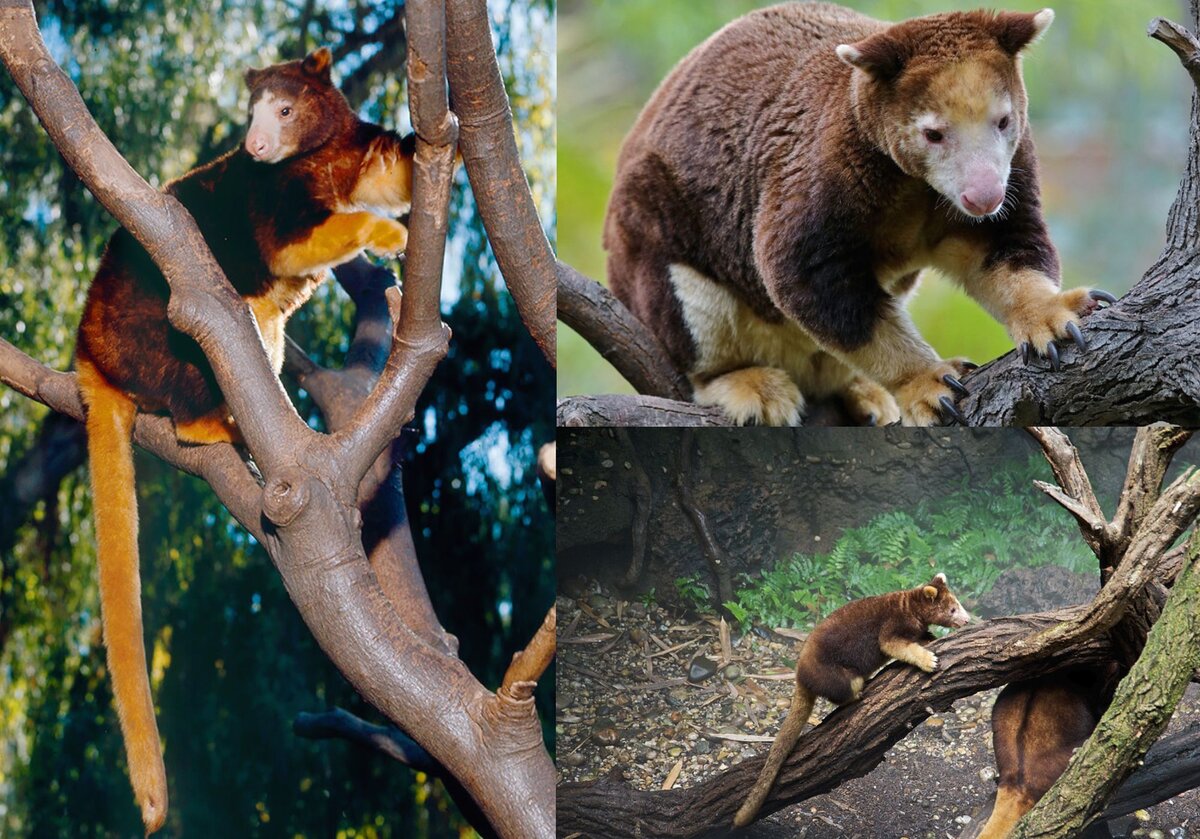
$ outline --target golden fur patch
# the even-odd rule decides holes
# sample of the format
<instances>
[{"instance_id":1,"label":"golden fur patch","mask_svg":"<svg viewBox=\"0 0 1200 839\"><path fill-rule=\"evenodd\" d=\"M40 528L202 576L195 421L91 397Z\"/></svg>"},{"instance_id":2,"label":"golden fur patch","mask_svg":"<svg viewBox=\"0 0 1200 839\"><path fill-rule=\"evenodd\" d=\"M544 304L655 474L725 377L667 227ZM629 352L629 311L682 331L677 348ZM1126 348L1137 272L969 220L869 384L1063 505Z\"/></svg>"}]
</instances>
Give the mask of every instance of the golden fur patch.
<instances>
[{"instance_id":1,"label":"golden fur patch","mask_svg":"<svg viewBox=\"0 0 1200 839\"><path fill-rule=\"evenodd\" d=\"M1036 802L1019 791L1001 785L998 789L991 816L979 835L978 839L1003 839L1008 836L1019 820L1032 809Z\"/></svg>"},{"instance_id":2,"label":"golden fur patch","mask_svg":"<svg viewBox=\"0 0 1200 839\"><path fill-rule=\"evenodd\" d=\"M369 209L389 215L401 215L410 209L412 169L408 159L404 156L398 145L386 137L371 142L359 168L358 180L350 197L351 204L360 209Z\"/></svg>"},{"instance_id":3,"label":"golden fur patch","mask_svg":"<svg viewBox=\"0 0 1200 839\"><path fill-rule=\"evenodd\" d=\"M407 242L407 229L397 221L380 217L368 212L337 213L313 229L303 241L285 246L272 257L270 267L272 274L282 277L309 275L331 268L352 258L365 249L381 256L393 256L403 252Z\"/></svg>"},{"instance_id":4,"label":"golden fur patch","mask_svg":"<svg viewBox=\"0 0 1200 839\"><path fill-rule=\"evenodd\" d=\"M287 319L311 297L317 286L329 276L325 270L311 275L281 278L274 283L264 295L249 296L245 299L253 314L274 372L278 375L282 369L285 351L284 330Z\"/></svg>"},{"instance_id":5,"label":"golden fur patch","mask_svg":"<svg viewBox=\"0 0 1200 839\"><path fill-rule=\"evenodd\" d=\"M937 668L938 660L936 655L924 647L916 643L889 639L884 639L880 646L883 653L899 661L913 665L926 672L932 672Z\"/></svg>"},{"instance_id":6,"label":"golden fur patch","mask_svg":"<svg viewBox=\"0 0 1200 839\"><path fill-rule=\"evenodd\" d=\"M738 426L752 423L779 426L798 424L804 404L800 390L785 372L776 368L762 367L751 367L733 371L696 386L694 397L698 404L719 406Z\"/></svg>"},{"instance_id":7,"label":"golden fur patch","mask_svg":"<svg viewBox=\"0 0 1200 839\"><path fill-rule=\"evenodd\" d=\"M819 398L841 396L854 407L862 403L861 417L865 417L878 407L880 416L889 415L887 401L869 387L853 388L862 377L843 362L823 350L801 326L787 319L774 323L763 320L734 294L711 279L685 265L675 264L670 267L669 276L695 347L696 359L688 375L711 393L709 382L731 370L739 371L745 368L774 368L789 378L802 396L795 405L796 412L804 411L804 397ZM772 392L786 391L779 382L772 380ZM790 409L767 412L785 417L791 417ZM725 404L713 395L707 404ZM758 417L752 417L756 421L777 424ZM789 418L785 424L796 422Z\"/></svg>"},{"instance_id":8,"label":"golden fur patch","mask_svg":"<svg viewBox=\"0 0 1200 839\"><path fill-rule=\"evenodd\" d=\"M185 423L176 423L176 436L180 442L192 444L208 444L226 442L240 445L244 440L234 421L223 406L217 412Z\"/></svg>"}]
</instances>

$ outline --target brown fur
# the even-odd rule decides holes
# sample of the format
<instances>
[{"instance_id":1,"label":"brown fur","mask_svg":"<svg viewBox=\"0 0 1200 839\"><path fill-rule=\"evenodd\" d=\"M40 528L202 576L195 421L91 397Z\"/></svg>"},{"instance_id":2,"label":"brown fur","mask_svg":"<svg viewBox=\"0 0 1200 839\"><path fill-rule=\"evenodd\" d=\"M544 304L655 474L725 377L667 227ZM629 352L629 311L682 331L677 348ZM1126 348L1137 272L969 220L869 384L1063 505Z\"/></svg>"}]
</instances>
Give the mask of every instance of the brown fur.
<instances>
[{"instance_id":1,"label":"brown fur","mask_svg":"<svg viewBox=\"0 0 1200 839\"><path fill-rule=\"evenodd\" d=\"M393 255L405 248L407 232L402 224L363 210L367 207L403 212L411 190L412 143L378 126L359 121L330 79L330 54L321 49L305 59L247 72L252 104L269 90L294 98L296 118L285 127L286 139L298 153L277 163L258 163L241 147L183 176L166 187L190 212L227 278L250 307L275 372L283 365L284 323L326 276L326 269L367 250ZM146 669L139 594L136 501L130 436L137 410L170 414L181 442L193 444L242 441L206 359L195 341L174 329L167 320L168 284L143 248L122 228L111 239L88 293L76 350L79 385L87 410L87 430L95 508L104 631L116 705L125 741L133 789L148 834L162 826L167 810L167 784Z\"/></svg>"},{"instance_id":2,"label":"brown fur","mask_svg":"<svg viewBox=\"0 0 1200 839\"><path fill-rule=\"evenodd\" d=\"M1034 34L1032 15L978 12L941 14L890 25L829 4L787 3L759 10L731 23L682 60L648 102L621 150L604 232L610 286L619 298L660 337L677 367L698 383L739 367L774 366L787 368L805 396L822 387L774 358L758 336L770 325L797 329L817 343L810 352L870 377L896 395L905 422L927 424L937 417L939 397L954 395L940 377L963 372L960 363L942 361L910 322L902 306L923 267L944 269L1008 326L1015 341L1031 341L1040 352L1090 307L1059 295L1059 264L1041 215L1036 157L1025 117L1026 98L1016 54ZM906 147L901 129L929 100L968 116L979 110L979 90L993 87L1011 95L1016 147L1003 214L971 220L953 207L925 181L928 173ZM729 334L690 322L674 278L683 267L711 281L710 299L726 296L743 308L738 319L757 318L765 329ZM796 405L778 402L778 387L741 415L765 422L767 413L787 417ZM839 44L854 44L871 73L851 68L834 51ZM853 411L857 406L848 374L835 378Z\"/></svg>"},{"instance_id":3,"label":"brown fur","mask_svg":"<svg viewBox=\"0 0 1200 839\"><path fill-rule=\"evenodd\" d=\"M990 816L978 839L1003 839L1026 813L1031 810L1064 771L1074 751L1088 739L1111 700L1118 676L1116 664L1105 668L1069 670L1029 681L1008 685L997 698L992 715L993 741L999 775L997 797Z\"/></svg>"},{"instance_id":4,"label":"brown fur","mask_svg":"<svg viewBox=\"0 0 1200 839\"><path fill-rule=\"evenodd\" d=\"M804 728L816 697L822 696L839 705L858 700L866 680L892 657L931 673L936 668L937 659L923 644L933 639L927 630L930 624L949 626L965 623L965 613L949 589L943 575L938 574L930 583L916 588L852 601L836 610L818 624L805 642L797 662L795 692L791 709L771 747L764 767L733 822L736 828L752 823Z\"/></svg>"}]
</instances>

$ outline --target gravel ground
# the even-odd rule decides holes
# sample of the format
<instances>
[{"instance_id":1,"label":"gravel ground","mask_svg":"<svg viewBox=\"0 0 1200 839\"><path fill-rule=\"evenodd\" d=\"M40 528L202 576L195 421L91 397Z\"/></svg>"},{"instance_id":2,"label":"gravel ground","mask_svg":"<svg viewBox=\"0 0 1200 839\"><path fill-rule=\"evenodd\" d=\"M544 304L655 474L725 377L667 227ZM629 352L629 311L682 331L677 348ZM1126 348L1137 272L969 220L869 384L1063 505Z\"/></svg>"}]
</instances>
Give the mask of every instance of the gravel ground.
<instances>
[{"instance_id":1,"label":"gravel ground","mask_svg":"<svg viewBox=\"0 0 1200 839\"><path fill-rule=\"evenodd\" d=\"M629 783L640 789L659 789L674 775L673 786L690 786L766 749L788 708L792 675L785 669L795 656L791 640L750 634L730 637L726 662L718 618L682 619L655 605L619 600L593 588L578 599L559 596L559 661L557 691L559 781L593 780L620 765ZM766 818L744 834L748 839L886 837L955 839L970 822L986 814L995 787L990 728L990 711L998 689L957 701L950 712L930 717L888 752L884 761L869 774ZM1200 835L1200 790L1194 790L1109 825L1113 836L1183 839ZM1192 684L1168 731L1200 718L1200 686ZM703 656L717 672L693 685L686 679L695 656ZM821 699L813 715L823 717L831 706Z\"/></svg>"}]
</instances>

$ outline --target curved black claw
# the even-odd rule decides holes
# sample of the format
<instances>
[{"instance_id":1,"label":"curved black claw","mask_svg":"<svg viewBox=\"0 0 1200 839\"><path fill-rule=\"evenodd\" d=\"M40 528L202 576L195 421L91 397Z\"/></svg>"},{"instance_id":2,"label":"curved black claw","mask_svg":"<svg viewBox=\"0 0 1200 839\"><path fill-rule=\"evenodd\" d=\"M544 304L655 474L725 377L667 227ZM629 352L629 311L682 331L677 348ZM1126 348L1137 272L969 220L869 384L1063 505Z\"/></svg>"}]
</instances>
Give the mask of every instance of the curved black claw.
<instances>
[{"instance_id":1,"label":"curved black claw","mask_svg":"<svg viewBox=\"0 0 1200 839\"><path fill-rule=\"evenodd\" d=\"M1047 352L1051 367L1055 372L1059 372L1061 369L1061 363L1058 350L1056 345L1052 343L1048 345Z\"/></svg>"},{"instance_id":2,"label":"curved black claw","mask_svg":"<svg viewBox=\"0 0 1200 839\"><path fill-rule=\"evenodd\" d=\"M1072 339L1081 351L1086 352L1089 347L1081 332L1077 324L1073 322L1068 322L1066 328Z\"/></svg>"},{"instance_id":3,"label":"curved black claw","mask_svg":"<svg viewBox=\"0 0 1200 839\"><path fill-rule=\"evenodd\" d=\"M939 401L943 414L950 420L954 422L965 426L967 423L965 418L958 410L951 399L946 396L940 396Z\"/></svg>"},{"instance_id":4,"label":"curved black claw","mask_svg":"<svg viewBox=\"0 0 1200 839\"><path fill-rule=\"evenodd\" d=\"M949 387L960 395L965 396L969 395L970 391L956 378L950 374L946 374L942 377L942 381Z\"/></svg>"},{"instance_id":5,"label":"curved black claw","mask_svg":"<svg viewBox=\"0 0 1200 839\"><path fill-rule=\"evenodd\" d=\"M1089 295L1093 300L1106 302L1110 304L1117 302L1117 298L1109 292L1097 289L1089 290Z\"/></svg>"},{"instance_id":6,"label":"curved black claw","mask_svg":"<svg viewBox=\"0 0 1200 839\"><path fill-rule=\"evenodd\" d=\"M1030 342L1026 341L1020 345L1020 352L1023 364L1028 367L1032 353L1032 346Z\"/></svg>"},{"instance_id":7,"label":"curved black claw","mask_svg":"<svg viewBox=\"0 0 1200 839\"><path fill-rule=\"evenodd\" d=\"M968 372L973 371L979 369L979 365L973 362L969 361L961 361L960 363Z\"/></svg>"}]
</instances>

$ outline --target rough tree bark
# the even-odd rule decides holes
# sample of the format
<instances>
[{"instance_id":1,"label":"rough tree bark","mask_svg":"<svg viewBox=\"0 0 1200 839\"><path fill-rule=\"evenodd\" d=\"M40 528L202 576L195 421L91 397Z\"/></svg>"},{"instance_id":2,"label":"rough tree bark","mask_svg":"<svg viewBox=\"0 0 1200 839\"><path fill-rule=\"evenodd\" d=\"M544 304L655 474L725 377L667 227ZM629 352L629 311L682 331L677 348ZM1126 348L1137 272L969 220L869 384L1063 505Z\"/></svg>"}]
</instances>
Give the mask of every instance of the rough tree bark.
<instances>
[{"instance_id":1,"label":"rough tree bark","mask_svg":"<svg viewBox=\"0 0 1200 839\"><path fill-rule=\"evenodd\" d=\"M866 774L882 760L887 749L938 708L945 708L956 699L1014 681L1057 671L1070 664L1100 663L1120 656L1116 643L1125 617L1144 614L1142 602L1156 598L1157 586L1171 586L1180 570L1180 550L1168 548L1195 521L1200 508L1200 480L1190 468L1164 489L1161 484L1173 457L1190 433L1163 425L1140 429L1133 445L1122 498L1113 522L1106 521L1079 458L1065 435L1054 429L1032 429L1061 485L1040 487L1075 517L1090 548L1114 566L1093 602L1053 613L1000 618L954 633L933 645L942 665L930 677L897 664L888 667L868 683L861 701L838 709L799 740L761 812L762 816L831 789L846 780ZM688 789L659 792L633 791L614 778L559 786L558 819L560 836L576 831L595 836L693 837L728 833L733 814L760 771L766 754L745 761L716 777ZM1166 601L1166 610L1188 613L1189 588L1180 583ZM1145 684L1140 675L1128 684L1131 690ZM1182 673L1190 679L1194 663ZM1128 632L1143 625L1135 620ZM1097 803L1102 810L1108 795Z\"/></svg>"},{"instance_id":2,"label":"rough tree bark","mask_svg":"<svg viewBox=\"0 0 1200 839\"><path fill-rule=\"evenodd\" d=\"M553 655L553 616L513 664L496 694L486 689L456 657L454 640L439 625L425 591L406 520L385 535L365 525L372 501L396 504L395 487L388 489L386 456L435 366L447 351L448 331L440 319L440 285L458 121L448 107L447 78L473 139L464 152L475 193L491 195L491 205L480 201L481 217L506 240L505 278L527 322L530 305L553 293L553 286L533 269L540 225L527 215L510 219L502 209L530 199L524 178L482 181L518 169L510 121L494 119L499 102L507 103L498 74L477 72L496 67L484 0L422 0L407 3L408 76L412 121L418 137L403 306L392 288L392 319L383 303L358 325L384 344L359 343L381 372L333 379L295 357L335 431L319 435L299 418L270 367L246 307L227 282L186 211L171 197L153 190L131 168L97 127L76 91L45 49L30 0L0 0L0 57L71 169L155 260L171 287L169 315L174 326L195 338L208 357L261 475L261 484L231 445L180 447L168 418L139 416L134 440L175 466L205 479L232 514L264 546L307 625L336 666L364 697L423 750L470 797L482 832L504 837L548 837L554 826L553 770L532 701L532 688ZM0 338L0 381L77 420L84 415L73 375L47 369ZM332 392L356 394L335 407ZM489 166L471 164L487 148Z\"/></svg>"},{"instance_id":3,"label":"rough tree bark","mask_svg":"<svg viewBox=\"0 0 1200 839\"><path fill-rule=\"evenodd\" d=\"M1200 564L1195 560L1200 551L1200 531L1194 531L1188 543L1186 564L1159 619L1150 632L1142 653L1118 687L1112 703L1087 742L1074 754L1063 775L1013 831L1013 839L1066 839L1079 833L1104 810L1105 804L1162 733L1200 662Z\"/></svg>"},{"instance_id":4,"label":"rough tree bark","mask_svg":"<svg viewBox=\"0 0 1200 839\"><path fill-rule=\"evenodd\" d=\"M1160 257L1116 304L1087 318L1082 329L1090 348L1083 354L1073 345L1061 346L1062 370L1055 373L1044 360L1026 365L1014 350L962 378L971 393L957 404L967 423L974 426L1012 425L1140 425L1162 420L1184 426L1200 426L1200 372L1193 349L1200 341L1200 229L1200 107L1192 105L1190 150L1183 179L1168 218L1166 245ZM660 345L605 288L561 264L558 279L561 318L610 361L641 395L561 399L558 416L574 425L605 425L634 421L644 425L683 424L692 416L696 425L721 422L710 409L691 410L646 399L684 400L669 372L673 370ZM1187 30L1159 19L1151 23L1150 35L1172 47L1199 86L1200 74L1195 69L1200 47ZM641 371L665 369L668 373L645 377ZM652 416L658 411L667 414L662 421ZM1193 19L1200 23L1193 0Z\"/></svg>"}]
</instances>

